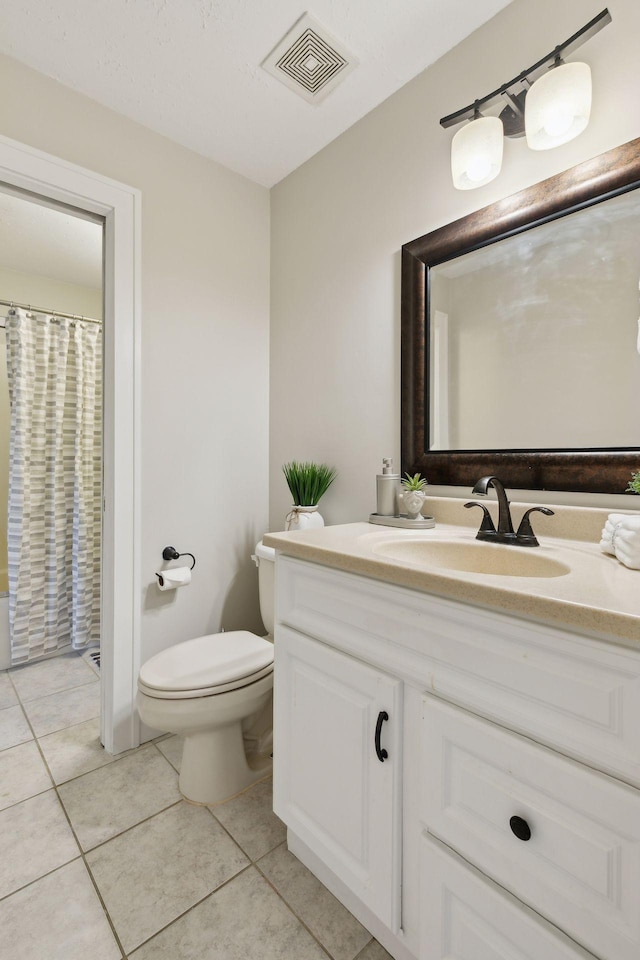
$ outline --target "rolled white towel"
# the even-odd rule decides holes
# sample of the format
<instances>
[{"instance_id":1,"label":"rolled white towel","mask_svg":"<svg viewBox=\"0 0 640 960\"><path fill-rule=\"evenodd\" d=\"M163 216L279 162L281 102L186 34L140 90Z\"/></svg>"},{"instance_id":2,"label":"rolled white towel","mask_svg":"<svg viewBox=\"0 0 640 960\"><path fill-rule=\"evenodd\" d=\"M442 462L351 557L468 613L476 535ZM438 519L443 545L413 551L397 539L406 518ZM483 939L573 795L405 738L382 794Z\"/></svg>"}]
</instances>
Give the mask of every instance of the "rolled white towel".
<instances>
[{"instance_id":1,"label":"rolled white towel","mask_svg":"<svg viewBox=\"0 0 640 960\"><path fill-rule=\"evenodd\" d=\"M631 517L627 516L618 524L613 541L616 556L618 560L631 569L640 569L640 517Z\"/></svg>"},{"instance_id":2,"label":"rolled white towel","mask_svg":"<svg viewBox=\"0 0 640 960\"><path fill-rule=\"evenodd\" d=\"M615 541L617 538L617 533L619 526L624 520L628 518L627 514L610 513L601 534L600 548L605 553L615 556Z\"/></svg>"}]
</instances>

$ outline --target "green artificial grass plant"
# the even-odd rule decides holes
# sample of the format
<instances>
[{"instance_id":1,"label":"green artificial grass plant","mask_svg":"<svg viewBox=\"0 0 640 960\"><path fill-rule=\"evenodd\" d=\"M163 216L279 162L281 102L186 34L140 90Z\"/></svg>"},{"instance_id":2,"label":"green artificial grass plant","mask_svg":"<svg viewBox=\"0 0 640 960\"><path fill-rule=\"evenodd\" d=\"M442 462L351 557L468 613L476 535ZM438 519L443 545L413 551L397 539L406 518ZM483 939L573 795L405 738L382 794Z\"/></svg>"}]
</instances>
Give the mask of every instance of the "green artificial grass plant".
<instances>
[{"instance_id":1,"label":"green artificial grass plant","mask_svg":"<svg viewBox=\"0 0 640 960\"><path fill-rule=\"evenodd\" d=\"M426 487L428 482L425 478L421 478L421 473L416 473L413 477L406 472L405 477L401 481L401 483L406 490L413 491L424 492L424 488Z\"/></svg>"},{"instance_id":2,"label":"green artificial grass plant","mask_svg":"<svg viewBox=\"0 0 640 960\"><path fill-rule=\"evenodd\" d=\"M292 461L283 465L282 469L293 498L294 506L316 506L337 475L336 468L317 463Z\"/></svg>"},{"instance_id":3,"label":"green artificial grass plant","mask_svg":"<svg viewBox=\"0 0 640 960\"><path fill-rule=\"evenodd\" d=\"M640 494L640 470L632 474L631 479L626 490L633 493Z\"/></svg>"}]
</instances>

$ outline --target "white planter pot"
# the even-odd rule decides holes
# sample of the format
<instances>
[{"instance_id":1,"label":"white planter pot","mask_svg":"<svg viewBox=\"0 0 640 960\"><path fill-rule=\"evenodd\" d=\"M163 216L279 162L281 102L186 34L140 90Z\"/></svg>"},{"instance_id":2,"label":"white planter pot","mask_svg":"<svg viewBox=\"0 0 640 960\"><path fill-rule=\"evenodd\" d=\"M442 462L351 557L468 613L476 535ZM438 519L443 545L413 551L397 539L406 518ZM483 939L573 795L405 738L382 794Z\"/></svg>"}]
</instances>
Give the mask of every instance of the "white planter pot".
<instances>
[{"instance_id":1,"label":"white planter pot","mask_svg":"<svg viewBox=\"0 0 640 960\"><path fill-rule=\"evenodd\" d=\"M285 521L285 530L288 531L319 528L324 527L324 520L322 516L318 511L318 505L309 506L297 505L293 505Z\"/></svg>"},{"instance_id":2,"label":"white planter pot","mask_svg":"<svg viewBox=\"0 0 640 960\"><path fill-rule=\"evenodd\" d=\"M421 491L413 491L404 489L403 494L403 499L405 511L407 515L410 519L417 519L420 515L422 506L426 497L425 493Z\"/></svg>"}]
</instances>

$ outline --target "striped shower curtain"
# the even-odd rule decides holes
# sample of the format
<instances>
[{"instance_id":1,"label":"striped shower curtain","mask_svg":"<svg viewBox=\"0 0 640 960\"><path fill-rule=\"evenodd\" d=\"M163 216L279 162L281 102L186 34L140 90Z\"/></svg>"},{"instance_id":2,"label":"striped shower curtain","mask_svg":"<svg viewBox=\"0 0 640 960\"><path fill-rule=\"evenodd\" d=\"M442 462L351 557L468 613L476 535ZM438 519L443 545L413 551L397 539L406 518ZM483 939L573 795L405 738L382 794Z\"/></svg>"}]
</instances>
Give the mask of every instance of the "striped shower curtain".
<instances>
[{"instance_id":1,"label":"striped shower curtain","mask_svg":"<svg viewBox=\"0 0 640 960\"><path fill-rule=\"evenodd\" d=\"M102 348L101 325L12 309L6 318L7 360L11 414L10 441L8 539L9 613L13 664L23 663L71 644L75 649L99 642L102 499Z\"/></svg>"}]
</instances>

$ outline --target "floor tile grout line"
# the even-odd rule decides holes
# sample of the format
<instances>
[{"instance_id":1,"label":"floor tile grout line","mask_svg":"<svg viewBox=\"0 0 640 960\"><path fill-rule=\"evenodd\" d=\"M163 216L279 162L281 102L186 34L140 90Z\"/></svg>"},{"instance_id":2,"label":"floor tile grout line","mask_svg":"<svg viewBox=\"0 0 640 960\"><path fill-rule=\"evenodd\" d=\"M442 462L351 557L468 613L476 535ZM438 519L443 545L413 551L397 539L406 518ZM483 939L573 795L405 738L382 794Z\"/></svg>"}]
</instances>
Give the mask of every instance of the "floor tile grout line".
<instances>
[{"instance_id":1,"label":"floor tile grout line","mask_svg":"<svg viewBox=\"0 0 640 960\"><path fill-rule=\"evenodd\" d=\"M267 876L256 862L253 864L267 884L273 890L289 911L298 921L320 947L325 954L332 960L335 958L328 949L318 938L309 927L305 921L299 916L290 903L286 900L284 896Z\"/></svg>"},{"instance_id":2,"label":"floor tile grout line","mask_svg":"<svg viewBox=\"0 0 640 960\"><path fill-rule=\"evenodd\" d=\"M215 816L207 806L203 807L209 812L214 820L224 831L247 858L247 864L222 883L216 887L147 938L132 949L137 950L176 922L253 866L279 898L329 957L333 958L329 951L313 933L307 925L259 867L257 861L252 860L238 842ZM63 810L79 849L78 856L71 859L6 895L0 898L0 902L36 883L40 880L67 865L78 860L82 860L90 876L91 880L122 954L123 960L127 960L124 948L116 932L115 926L111 918L107 907L102 897L98 884L86 859L86 854L94 851L135 828L185 801L182 799L121 832L87 851L83 851L62 800L58 797ZM285 839L270 850L263 853L258 860L263 859L280 846L287 844Z\"/></svg>"},{"instance_id":3,"label":"floor tile grout line","mask_svg":"<svg viewBox=\"0 0 640 960\"><path fill-rule=\"evenodd\" d=\"M23 663L16 664L12 664L3 671L9 674L20 672L30 667L47 664L55 664L59 663L63 660L80 662L93 674L93 669L87 664L80 649L75 649L70 646L68 650L51 652L31 662L27 661ZM85 652L89 648L81 648Z\"/></svg>"},{"instance_id":4,"label":"floor tile grout line","mask_svg":"<svg viewBox=\"0 0 640 960\"><path fill-rule=\"evenodd\" d=\"M19 705L26 717L27 723L33 735L33 741L22 742L35 742L46 771L52 782L52 788L55 792L79 851L79 855L51 870L27 884L20 887L0 899L1 901L33 884L79 859L83 861L85 867L122 956L122 960L127 960L127 955L122 944L96 881L86 857L91 853L165 812L187 801L182 797L173 803L152 814L139 822L130 826L86 851L83 850L77 835L58 789L60 787L118 761L114 759L93 770L87 771L58 784L54 782L52 773L39 741L62 731L68 729L95 718L79 722L44 735L37 737L25 710L23 702L16 690ZM258 874L284 905L289 913L293 916L320 948L323 953L333 960L333 956L329 950L312 931L307 924L264 872L259 863L280 847L286 845L286 840L277 843L269 850L263 852L254 860L222 821L218 819L213 809L206 805L202 805L209 813L215 822L247 859L247 864L218 886L212 890L136 946L131 949L135 951L151 941L229 884L246 872L253 866ZM180 774L178 770L158 746L166 736L161 739L155 738L149 743L155 747L176 774ZM351 960L358 960L374 940L368 930L369 940ZM72 690L89 684L83 683L66 689ZM127 751L120 759L132 754L134 751ZM38 796L50 791L46 790L34 795ZM34 702L42 697L27 702ZM52 696L55 694L48 694L44 696ZM7 809L17 804L11 804ZM15 687L11 678L10 683Z\"/></svg>"},{"instance_id":5,"label":"floor tile grout line","mask_svg":"<svg viewBox=\"0 0 640 960\"><path fill-rule=\"evenodd\" d=\"M209 806L205 805L205 808L211 816L215 822L234 843L248 860L250 864L254 864L255 862L236 838L232 834L229 830L215 815Z\"/></svg>"},{"instance_id":6,"label":"floor tile grout line","mask_svg":"<svg viewBox=\"0 0 640 960\"><path fill-rule=\"evenodd\" d=\"M375 937L372 935L369 941L365 945L356 955L352 960L360 960L367 949L370 947L371 943L375 941ZM371 931L366 931L369 932Z\"/></svg>"},{"instance_id":7,"label":"floor tile grout line","mask_svg":"<svg viewBox=\"0 0 640 960\"><path fill-rule=\"evenodd\" d=\"M181 796L177 801L158 811L141 821L129 827L99 844L85 851L83 849L69 816L68 812L60 795L58 787L63 785L88 774L95 771L89 771L59 785L55 783L51 770L39 742L39 738L35 736L35 732L31 723L27 715L26 719L33 736L33 742L35 742L40 755L48 775L52 781L55 793L79 850L79 856L66 863L73 862L78 859L82 860L103 910L123 959L126 960L126 954L123 946L110 915L90 866L86 858L86 855L96 850L126 833L173 807L177 806L181 803L186 802ZM254 865L252 860L234 839L229 835L233 842L247 859L247 864L245 866L226 881L211 891L185 911L184 911L167 925L154 933L153 936L157 935L181 917L189 912L232 880L247 870ZM159 749L154 740L150 744L154 746L162 756L172 770L178 775L178 772L165 755ZM216 823L227 833L228 832L207 807L206 807ZM114 760L102 766L111 766L112 763L119 762ZM146 940L142 943L137 945L135 949L141 946L149 940ZM67 864L61 864L55 869L59 869ZM30 883L35 883L43 877L40 877ZM19 701L21 708L23 701ZM47 734L43 736L48 736L51 734ZM14 895L10 893L8 896ZM58 731L51 731L53 733ZM19 891L12 891L14 893ZM23 708L23 712L26 713ZM30 886L31 884L25 885Z\"/></svg>"},{"instance_id":8,"label":"floor tile grout line","mask_svg":"<svg viewBox=\"0 0 640 960\"><path fill-rule=\"evenodd\" d=\"M132 953L148 943L195 909L207 900L215 895L222 889L255 866L252 862L249 862L236 873L209 892L204 896L143 941L135 946L131 952Z\"/></svg>"},{"instance_id":9,"label":"floor tile grout line","mask_svg":"<svg viewBox=\"0 0 640 960\"><path fill-rule=\"evenodd\" d=\"M255 864L235 839L213 815L211 811L206 805L190 804L182 795L179 800L122 831L118 834L87 850L85 854L92 853L114 840L118 838L165 812L184 803L188 806L199 807L208 811L216 822L230 838L246 858L248 862L237 872L205 895L168 923L132 949L137 950L150 940L207 899ZM87 868L91 873L91 866L87 862ZM109 914L105 904L105 913ZM157 746L153 740L149 742Z\"/></svg>"},{"instance_id":10,"label":"floor tile grout line","mask_svg":"<svg viewBox=\"0 0 640 960\"><path fill-rule=\"evenodd\" d=\"M79 854L60 864L43 874L31 880L7 894L0 896L0 903L8 899L33 885L43 879L51 875L69 864L74 863L78 860L82 859L81 855Z\"/></svg>"},{"instance_id":11,"label":"floor tile grout line","mask_svg":"<svg viewBox=\"0 0 640 960\"><path fill-rule=\"evenodd\" d=\"M106 754L114 758L106 763L103 763L98 766L69 778L56 784L57 787L63 786L106 767L125 759L129 756L141 749L148 744L143 744L138 747L125 751L121 754L111 755L113 754ZM60 733L64 730L70 729L74 726L78 726L81 724L76 724L66 728L63 728L59 731L53 733ZM37 739L44 739L55 734L47 734ZM81 722L89 722L92 720L101 719L98 717Z\"/></svg>"},{"instance_id":12,"label":"floor tile grout line","mask_svg":"<svg viewBox=\"0 0 640 960\"><path fill-rule=\"evenodd\" d=\"M12 688L19 702L21 705L21 701L18 694L17 690L13 681L12 673L12 669L9 668L5 671L9 679Z\"/></svg>"},{"instance_id":13,"label":"floor tile grout line","mask_svg":"<svg viewBox=\"0 0 640 960\"><path fill-rule=\"evenodd\" d=\"M79 689L81 687L98 684L100 684L100 680L94 677L94 678L80 683L44 694L36 697L26 698L21 697L17 687L15 685L12 680L13 687L22 706L29 703L33 703L44 699L62 694L68 694L70 691Z\"/></svg>"},{"instance_id":14,"label":"floor tile grout line","mask_svg":"<svg viewBox=\"0 0 640 960\"><path fill-rule=\"evenodd\" d=\"M253 867L283 903L288 910L330 959L334 960L334 957L280 893L278 890L258 866L256 861L250 861L247 865L191 906L186 910L152 935L135 947L133 952L148 943L195 909L205 901L218 893L221 889L241 876ZM363 948L352 960L356 960L373 939L372 935ZM264 858L269 854L265 853ZM283 841L279 846L287 841Z\"/></svg>"},{"instance_id":15,"label":"floor tile grout line","mask_svg":"<svg viewBox=\"0 0 640 960\"><path fill-rule=\"evenodd\" d=\"M196 803L190 803L185 797L181 795L181 801L186 803L190 806L204 809L210 814L214 821L223 831L247 859L249 863L255 865L257 861L253 859L240 842L227 827L215 814L213 810L209 805ZM279 846L285 841L281 841L269 850L262 853L258 859L266 856ZM227 801L218 804L221 808ZM257 785L253 784L248 790ZM159 745L155 744L156 748Z\"/></svg>"},{"instance_id":16,"label":"floor tile grout line","mask_svg":"<svg viewBox=\"0 0 640 960\"><path fill-rule=\"evenodd\" d=\"M53 783L53 788L55 792L62 811L74 839L78 847L80 858L83 863L112 933L123 958L125 957L125 953L103 899L93 877L80 842L54 780L51 770L28 717L27 715L27 721L34 735L35 742L43 763L48 774Z\"/></svg>"},{"instance_id":17,"label":"floor tile grout line","mask_svg":"<svg viewBox=\"0 0 640 960\"><path fill-rule=\"evenodd\" d=\"M253 859L238 840L225 825L215 814L212 808L207 805L204 805L215 821L238 847L251 863L256 865L258 860L265 857L279 846L286 841L281 841L275 844L271 849L260 854L260 857ZM223 802L217 806L224 806Z\"/></svg>"},{"instance_id":18,"label":"floor tile grout line","mask_svg":"<svg viewBox=\"0 0 640 960\"><path fill-rule=\"evenodd\" d=\"M110 927L118 948L121 952L123 959L125 956L125 952L101 893L97 885L86 858L85 852L83 848L65 805L56 785L55 789L58 800L73 836L78 846L83 863L100 904ZM46 765L51 776L51 772L43 752L41 751L43 761Z\"/></svg>"},{"instance_id":19,"label":"floor tile grout line","mask_svg":"<svg viewBox=\"0 0 640 960\"><path fill-rule=\"evenodd\" d=\"M172 768L176 773L179 778L180 771L169 759L163 752L160 748L158 742L154 741L148 741L153 744L161 755Z\"/></svg>"},{"instance_id":20,"label":"floor tile grout line","mask_svg":"<svg viewBox=\"0 0 640 960\"><path fill-rule=\"evenodd\" d=\"M52 736L65 730L68 730L81 724L86 722L90 722L91 720L100 719L99 715L96 717L90 717L80 721L59 728L40 735L36 739L43 739L47 737ZM36 702L34 701L28 701L31 702Z\"/></svg>"},{"instance_id":21,"label":"floor tile grout line","mask_svg":"<svg viewBox=\"0 0 640 960\"><path fill-rule=\"evenodd\" d=\"M334 960L333 956L328 949L310 929L302 918L260 867L259 863L279 848L288 844L286 838L269 851L261 855L258 860L254 861L254 865L267 882L284 902L294 915L328 955ZM368 929L361 924L370 936L370 938L367 942L352 960L357 960L375 938ZM350 911L350 915L353 916Z\"/></svg>"},{"instance_id":22,"label":"floor tile grout line","mask_svg":"<svg viewBox=\"0 0 640 960\"><path fill-rule=\"evenodd\" d=\"M90 880L100 904L102 908L119 950L120 950L123 958L126 956L125 951L113 921L110 915L105 902L85 856L84 851L81 851L81 857Z\"/></svg>"},{"instance_id":23,"label":"floor tile grout line","mask_svg":"<svg viewBox=\"0 0 640 960\"><path fill-rule=\"evenodd\" d=\"M20 708L23 718L28 725L30 730L33 732L28 720L24 707L19 700L17 703L0 709L0 717L4 710ZM15 743L8 747L0 748L0 754L4 753L7 750L11 749L16 746L19 746L25 743L31 742L34 738L33 736L32 738Z\"/></svg>"},{"instance_id":24,"label":"floor tile grout line","mask_svg":"<svg viewBox=\"0 0 640 960\"><path fill-rule=\"evenodd\" d=\"M0 808L0 815L6 811L12 809L12 808L28 801L56 789L54 784L42 790L41 790L27 797L21 799L4 807ZM35 741L27 741L29 744Z\"/></svg>"},{"instance_id":25,"label":"floor tile grout line","mask_svg":"<svg viewBox=\"0 0 640 960\"><path fill-rule=\"evenodd\" d=\"M163 813L179 805L184 801L181 797L180 799L159 810L130 826L125 828L121 831L91 847L84 851L85 854L89 854L104 847L107 844L130 832L136 828L148 822Z\"/></svg>"},{"instance_id":26,"label":"floor tile grout line","mask_svg":"<svg viewBox=\"0 0 640 960\"><path fill-rule=\"evenodd\" d=\"M149 937L134 947L132 952L139 949L224 887L252 867L255 867L259 874L285 904L287 908L301 924L329 957L333 960L332 956L315 936L259 868L256 861L251 858L247 852L221 821L220 822L208 805L191 804L182 796L180 800L165 809L166 810L185 802L188 806L199 807L206 810L217 824L247 859L248 863L236 873L207 894ZM264 852L258 859L262 859L278 847L287 842L283 840L268 851ZM113 837L103 843L86 852L89 853L117 838ZM116 836L121 836L141 824L136 824ZM159 814L155 814L146 820L149 820Z\"/></svg>"},{"instance_id":27,"label":"floor tile grout line","mask_svg":"<svg viewBox=\"0 0 640 960\"><path fill-rule=\"evenodd\" d=\"M23 745L29 743L33 742L34 738L30 737L30 738L14 743L10 746L6 747L0 749L0 756L7 751Z\"/></svg>"},{"instance_id":28,"label":"floor tile grout line","mask_svg":"<svg viewBox=\"0 0 640 960\"><path fill-rule=\"evenodd\" d=\"M24 710L26 721L32 735L32 741L26 741L29 742L34 742L39 755L43 763L46 772L49 777L54 790L56 786L50 769L47 763L42 750L38 742L38 739L30 719ZM47 791L39 791L43 793ZM31 798L23 798L27 800Z\"/></svg>"},{"instance_id":29,"label":"floor tile grout line","mask_svg":"<svg viewBox=\"0 0 640 960\"><path fill-rule=\"evenodd\" d=\"M114 840L133 830L137 827L183 802L182 796L176 801L157 811L140 821L128 827L111 837L92 847L87 850L83 850L72 824L62 798L58 793L58 798L64 811L66 817L73 832L81 852L81 857L88 873L115 939L118 947L121 951L122 955L122 960L127 960L126 952L118 934L114 923L111 917L96 880L91 869L91 866L87 859L87 855L99 849ZM115 761L102 766L109 766L120 761ZM135 749L139 750L147 745L144 744ZM96 771L89 771L86 773L91 773ZM129 756L133 754L126 752ZM155 747L155 742L151 744ZM79 777L72 779L81 779ZM72 782L71 780L65 783ZM211 891L209 894L216 891Z\"/></svg>"},{"instance_id":30,"label":"floor tile grout line","mask_svg":"<svg viewBox=\"0 0 640 960\"><path fill-rule=\"evenodd\" d=\"M43 740L79 726L85 723L90 723L96 720L100 721L100 713L96 716L87 718L85 720L81 720L47 733L38 736L38 740ZM113 755L114 757L119 755Z\"/></svg>"}]
</instances>

